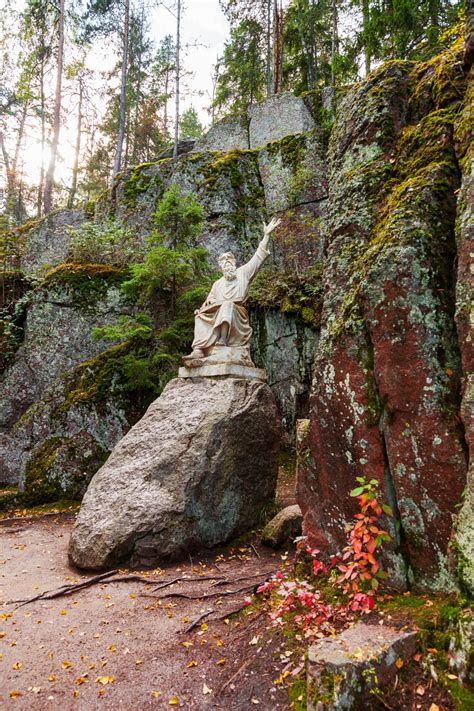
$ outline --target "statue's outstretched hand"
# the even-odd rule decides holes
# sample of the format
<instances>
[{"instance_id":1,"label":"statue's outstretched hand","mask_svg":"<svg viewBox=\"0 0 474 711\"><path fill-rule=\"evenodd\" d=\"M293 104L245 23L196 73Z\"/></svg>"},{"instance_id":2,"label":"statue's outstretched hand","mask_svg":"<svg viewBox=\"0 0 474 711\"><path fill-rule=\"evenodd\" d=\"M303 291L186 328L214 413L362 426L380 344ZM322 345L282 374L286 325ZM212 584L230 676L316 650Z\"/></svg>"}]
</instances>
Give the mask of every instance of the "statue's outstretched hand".
<instances>
[{"instance_id":1,"label":"statue's outstretched hand","mask_svg":"<svg viewBox=\"0 0 474 711\"><path fill-rule=\"evenodd\" d=\"M281 219L273 217L267 225L264 222L263 227L265 236L267 236L281 223Z\"/></svg>"}]
</instances>

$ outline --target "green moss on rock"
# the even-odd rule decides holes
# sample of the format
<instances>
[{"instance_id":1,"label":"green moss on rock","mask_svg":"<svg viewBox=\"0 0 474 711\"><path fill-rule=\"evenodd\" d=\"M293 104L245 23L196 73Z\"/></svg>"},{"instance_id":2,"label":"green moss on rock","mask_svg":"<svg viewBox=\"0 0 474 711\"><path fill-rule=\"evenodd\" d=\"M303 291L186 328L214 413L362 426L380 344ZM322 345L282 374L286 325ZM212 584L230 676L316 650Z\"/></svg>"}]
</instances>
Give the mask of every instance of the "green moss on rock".
<instances>
[{"instance_id":1,"label":"green moss on rock","mask_svg":"<svg viewBox=\"0 0 474 711\"><path fill-rule=\"evenodd\" d=\"M118 287L129 275L128 269L105 264L91 264L63 263L47 273L41 287L45 291L52 291L65 290L70 292L75 302L82 307L94 306L106 293L113 286Z\"/></svg>"},{"instance_id":2,"label":"green moss on rock","mask_svg":"<svg viewBox=\"0 0 474 711\"><path fill-rule=\"evenodd\" d=\"M77 500L82 497L92 476L105 461L109 453L89 436L83 432L76 436L67 438L53 437L42 443L32 455L26 466L25 488L21 498L22 502L27 505L52 502L60 499Z\"/></svg>"}]
</instances>

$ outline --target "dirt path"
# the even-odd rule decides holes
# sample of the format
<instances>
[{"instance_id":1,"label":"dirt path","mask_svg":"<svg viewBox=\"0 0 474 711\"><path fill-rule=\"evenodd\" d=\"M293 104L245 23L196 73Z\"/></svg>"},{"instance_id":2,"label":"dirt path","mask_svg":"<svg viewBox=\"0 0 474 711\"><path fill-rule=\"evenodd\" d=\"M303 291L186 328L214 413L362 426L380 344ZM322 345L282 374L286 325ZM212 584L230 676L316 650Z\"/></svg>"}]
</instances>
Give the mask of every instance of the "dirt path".
<instances>
[{"instance_id":1,"label":"dirt path","mask_svg":"<svg viewBox=\"0 0 474 711\"><path fill-rule=\"evenodd\" d=\"M269 630L268 619L261 611L246 611L229 619L227 615L244 604L245 592L197 600L170 597L160 600L148 596L177 592L193 596L220 593L256 583L278 568L280 554L261 547L255 542L183 563L145 572L146 576L163 581L185 576L189 579L152 594L153 583L129 582L96 585L67 597L31 603L14 611L15 606L7 601L33 597L43 591L88 578L69 567L67 561L67 547L74 516L58 516L0 525L0 707L27 709L130 709L167 708L174 705L189 709L289 709L286 692L274 682L292 659L273 630ZM191 623L212 608L212 613L191 632L184 633ZM257 577L233 582L247 575Z\"/></svg>"}]
</instances>

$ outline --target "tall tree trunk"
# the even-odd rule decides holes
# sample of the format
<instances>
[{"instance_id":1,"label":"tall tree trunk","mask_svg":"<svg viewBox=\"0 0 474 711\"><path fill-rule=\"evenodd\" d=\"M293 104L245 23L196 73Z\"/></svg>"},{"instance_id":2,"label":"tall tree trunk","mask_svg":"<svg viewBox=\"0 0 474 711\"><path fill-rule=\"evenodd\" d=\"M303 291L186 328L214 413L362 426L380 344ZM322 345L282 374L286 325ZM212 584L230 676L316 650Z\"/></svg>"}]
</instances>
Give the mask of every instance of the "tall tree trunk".
<instances>
[{"instance_id":1,"label":"tall tree trunk","mask_svg":"<svg viewBox=\"0 0 474 711\"><path fill-rule=\"evenodd\" d=\"M79 164L79 158L81 146L82 118L83 119L82 111L83 99L83 93L84 89L83 84L83 79L79 76L79 93L78 110L75 147L74 154L74 161L72 173L72 179L70 192L67 205L69 209L73 208L77 187Z\"/></svg>"},{"instance_id":2,"label":"tall tree trunk","mask_svg":"<svg viewBox=\"0 0 474 711\"><path fill-rule=\"evenodd\" d=\"M43 203L44 171L44 159L46 139L45 101L44 82L44 59L42 59L40 65L40 100L41 122L41 162L37 196L37 217L41 217L43 210Z\"/></svg>"},{"instance_id":3,"label":"tall tree trunk","mask_svg":"<svg viewBox=\"0 0 474 711\"><path fill-rule=\"evenodd\" d=\"M8 205L14 190L13 176L10 163L10 158L5 144L3 132L0 129L0 148L5 166L5 169L7 181L7 208L8 210Z\"/></svg>"},{"instance_id":4,"label":"tall tree trunk","mask_svg":"<svg viewBox=\"0 0 474 711\"><path fill-rule=\"evenodd\" d=\"M267 55L266 64L267 86L267 97L271 97L272 87L272 82L271 59L271 0L267 0Z\"/></svg>"},{"instance_id":5,"label":"tall tree trunk","mask_svg":"<svg viewBox=\"0 0 474 711\"><path fill-rule=\"evenodd\" d=\"M25 102L22 112L20 120L14 154L11 168L14 182L14 214L17 225L24 221L26 215L26 211L23 202L21 185L21 181L18 180L18 163L24 132L25 125L29 106L28 102Z\"/></svg>"},{"instance_id":6,"label":"tall tree trunk","mask_svg":"<svg viewBox=\"0 0 474 711\"><path fill-rule=\"evenodd\" d=\"M362 0L362 16L363 22L364 44L364 51L365 71L366 75L370 73L371 67L371 51L369 34L370 28L370 11L369 0Z\"/></svg>"},{"instance_id":7,"label":"tall tree trunk","mask_svg":"<svg viewBox=\"0 0 474 711\"><path fill-rule=\"evenodd\" d=\"M176 56L175 79L175 118L174 135L173 158L178 158L179 125L180 103L179 85L180 73L180 46L181 38L180 40L181 20L181 0L177 0L177 21L176 44Z\"/></svg>"},{"instance_id":8,"label":"tall tree trunk","mask_svg":"<svg viewBox=\"0 0 474 711\"><path fill-rule=\"evenodd\" d=\"M170 71L166 70L165 77L165 82L164 91L165 97L163 111L163 132L166 138L169 135L168 130L168 98L169 76L169 72Z\"/></svg>"},{"instance_id":9,"label":"tall tree trunk","mask_svg":"<svg viewBox=\"0 0 474 711\"><path fill-rule=\"evenodd\" d=\"M273 25L273 93L277 94L281 91L282 77L283 35L283 15L282 4L275 0L274 0Z\"/></svg>"},{"instance_id":10,"label":"tall tree trunk","mask_svg":"<svg viewBox=\"0 0 474 711\"><path fill-rule=\"evenodd\" d=\"M61 98L64 51L64 36L65 14L65 0L60 0L59 11L59 30L58 53L54 111L53 118L53 135L49 165L45 178L44 191L44 211L47 215L52 209L52 196L55 170L56 164L60 130Z\"/></svg>"},{"instance_id":11,"label":"tall tree trunk","mask_svg":"<svg viewBox=\"0 0 474 711\"><path fill-rule=\"evenodd\" d=\"M141 5L140 28L140 42L137 66L137 81L135 105L134 116L133 143L132 154L132 165L138 162L137 158L138 154L137 148L138 140L139 112L139 108L141 104L141 88L142 80L141 75L143 40L143 31L145 19L144 16L144 4L143 1Z\"/></svg>"},{"instance_id":12,"label":"tall tree trunk","mask_svg":"<svg viewBox=\"0 0 474 711\"><path fill-rule=\"evenodd\" d=\"M331 32L331 76L332 98L331 103L334 110L334 95L336 82L335 71L335 59L338 52L338 23L337 0L331 0L332 29Z\"/></svg>"},{"instance_id":13,"label":"tall tree trunk","mask_svg":"<svg viewBox=\"0 0 474 711\"><path fill-rule=\"evenodd\" d=\"M121 88L119 110L119 122L113 173L113 179L119 173L121 168L123 143L125 134L126 112L126 89L128 62L129 36L129 28L130 0L125 0L124 7L124 16L123 37L122 56L121 79Z\"/></svg>"}]
</instances>

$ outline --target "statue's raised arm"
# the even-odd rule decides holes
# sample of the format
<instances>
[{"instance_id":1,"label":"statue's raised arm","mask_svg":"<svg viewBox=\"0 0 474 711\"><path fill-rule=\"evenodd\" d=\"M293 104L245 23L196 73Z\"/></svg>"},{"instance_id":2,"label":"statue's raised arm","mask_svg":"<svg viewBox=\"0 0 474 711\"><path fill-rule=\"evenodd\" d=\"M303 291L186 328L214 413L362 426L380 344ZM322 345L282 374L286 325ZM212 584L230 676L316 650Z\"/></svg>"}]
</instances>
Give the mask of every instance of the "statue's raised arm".
<instances>
[{"instance_id":1,"label":"statue's raised arm","mask_svg":"<svg viewBox=\"0 0 474 711\"><path fill-rule=\"evenodd\" d=\"M210 294L201 308L195 312L195 336L192 346L192 353L183 359L184 363L188 368L197 367L210 363L234 362L240 364L253 365L250 357L249 344L252 331L244 304L248 297L250 285L262 264L269 255L268 246L271 233L280 223L280 219L272 218L268 224L263 223L263 236L253 257L244 265L237 267L234 255L230 252L222 253L217 261L224 275L213 284Z\"/></svg>"}]
</instances>

